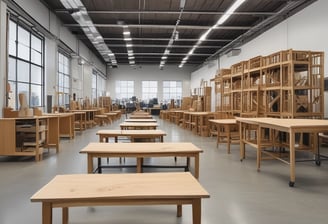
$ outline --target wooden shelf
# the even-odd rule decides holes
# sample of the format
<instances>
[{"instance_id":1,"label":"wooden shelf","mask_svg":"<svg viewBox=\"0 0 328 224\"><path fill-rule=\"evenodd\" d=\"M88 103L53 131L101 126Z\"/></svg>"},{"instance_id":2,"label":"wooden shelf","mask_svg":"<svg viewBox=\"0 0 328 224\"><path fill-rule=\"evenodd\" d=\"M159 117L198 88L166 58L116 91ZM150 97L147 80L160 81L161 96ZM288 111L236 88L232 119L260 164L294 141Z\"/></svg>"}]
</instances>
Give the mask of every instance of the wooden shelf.
<instances>
[{"instance_id":1,"label":"wooden shelf","mask_svg":"<svg viewBox=\"0 0 328 224\"><path fill-rule=\"evenodd\" d=\"M253 116L257 117L276 116L293 118L300 117L323 118L324 112L324 104L323 100L324 92L324 52L302 51L296 51L291 49L277 52L267 56L259 56L234 64L228 69L221 69L215 79L216 111L220 111L224 112L229 111L238 116Z\"/></svg>"}]
</instances>

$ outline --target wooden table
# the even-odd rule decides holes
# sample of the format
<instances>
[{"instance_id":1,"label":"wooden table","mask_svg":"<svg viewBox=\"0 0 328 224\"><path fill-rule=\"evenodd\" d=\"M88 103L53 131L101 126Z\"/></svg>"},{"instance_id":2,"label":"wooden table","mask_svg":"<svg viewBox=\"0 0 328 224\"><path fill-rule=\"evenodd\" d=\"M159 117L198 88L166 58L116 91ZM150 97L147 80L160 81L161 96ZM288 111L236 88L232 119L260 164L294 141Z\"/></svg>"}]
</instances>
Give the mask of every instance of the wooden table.
<instances>
[{"instance_id":1,"label":"wooden table","mask_svg":"<svg viewBox=\"0 0 328 224\"><path fill-rule=\"evenodd\" d=\"M137 159L137 171L138 173L142 172L142 167L146 167L143 163L143 158L156 157L174 157L178 156L185 157L194 157L195 162L194 175L197 179L199 176L199 154L203 151L191 143L175 143L172 142L168 143L104 143L90 143L84 148L79 153L86 153L88 158L88 173L94 173L93 164L93 158L99 158L103 157L107 158L114 157L131 157ZM185 170L189 170L190 166L188 159L187 165L182 167L180 166L146 166L148 167L185 168ZM102 166L100 158L98 161L98 166L95 171L101 172L101 168L109 168L114 166Z\"/></svg>"},{"instance_id":2,"label":"wooden table","mask_svg":"<svg viewBox=\"0 0 328 224\"><path fill-rule=\"evenodd\" d=\"M134 129L156 129L158 125L157 123L149 122L124 122L120 124L121 130Z\"/></svg>"},{"instance_id":3,"label":"wooden table","mask_svg":"<svg viewBox=\"0 0 328 224\"><path fill-rule=\"evenodd\" d=\"M267 118L237 118L237 120L240 124L240 142L241 160L245 159L245 144L249 144L257 149L257 168L260 169L261 154L264 153L274 158L289 164L290 168L290 179L289 186L294 186L295 180L295 151L300 150L306 150L314 153L316 156L315 160L318 166L321 160L317 160L318 152L318 133L323 132L328 130L328 120L304 119L289 119ZM286 146L289 150L289 162L271 153L266 153L263 149L267 147L272 147L274 146ZM305 146L303 137L304 133L309 134L309 144ZM286 133L285 140L277 139L281 135L277 132ZM250 131L254 132L256 138L251 139ZM296 143L296 137L300 140ZM270 131L265 132L265 129Z\"/></svg>"},{"instance_id":4,"label":"wooden table","mask_svg":"<svg viewBox=\"0 0 328 224\"><path fill-rule=\"evenodd\" d=\"M217 149L220 142L221 143L226 142L227 144L227 153L231 154L230 153L230 146L232 142L238 142L239 144L239 134L238 127L236 119L212 119L208 121L216 125L217 129Z\"/></svg>"},{"instance_id":5,"label":"wooden table","mask_svg":"<svg viewBox=\"0 0 328 224\"><path fill-rule=\"evenodd\" d=\"M125 122L157 122L157 120L155 119L125 119L124 123Z\"/></svg>"},{"instance_id":6,"label":"wooden table","mask_svg":"<svg viewBox=\"0 0 328 224\"><path fill-rule=\"evenodd\" d=\"M150 115L145 115L139 114L141 115L137 114L135 115L130 115L129 118L132 119L151 119L154 118Z\"/></svg>"},{"instance_id":7,"label":"wooden table","mask_svg":"<svg viewBox=\"0 0 328 224\"><path fill-rule=\"evenodd\" d=\"M129 137L133 143L135 139L155 139L159 138L160 142L163 142L164 138L165 135L166 137L166 132L165 132L161 130L100 130L96 133L99 137L99 142L104 142L102 141L108 142L108 138L114 138L114 139L117 144L118 140L118 137Z\"/></svg>"},{"instance_id":8,"label":"wooden table","mask_svg":"<svg viewBox=\"0 0 328 224\"><path fill-rule=\"evenodd\" d=\"M192 210L193 224L201 224L201 198L209 198L210 195L190 173L146 173L142 174L115 174L93 175L84 174L58 175L31 197L31 202L42 202L42 224L52 224L52 212L53 208L62 208L63 214L62 220L63 224L68 224L69 216L68 207L92 206L137 205L178 205L177 214L178 217L182 216L181 204L192 204Z\"/></svg>"},{"instance_id":9,"label":"wooden table","mask_svg":"<svg viewBox=\"0 0 328 224\"><path fill-rule=\"evenodd\" d=\"M74 125L76 124L78 125L76 129L80 131L81 132L86 129L86 112L80 111L75 111L71 113L74 113Z\"/></svg>"},{"instance_id":10,"label":"wooden table","mask_svg":"<svg viewBox=\"0 0 328 224\"><path fill-rule=\"evenodd\" d=\"M94 118L96 114L99 110L97 109L84 109L82 110L70 110L70 112L80 112L78 111L85 112L86 114L86 125L88 125L92 128L95 124Z\"/></svg>"}]
</instances>

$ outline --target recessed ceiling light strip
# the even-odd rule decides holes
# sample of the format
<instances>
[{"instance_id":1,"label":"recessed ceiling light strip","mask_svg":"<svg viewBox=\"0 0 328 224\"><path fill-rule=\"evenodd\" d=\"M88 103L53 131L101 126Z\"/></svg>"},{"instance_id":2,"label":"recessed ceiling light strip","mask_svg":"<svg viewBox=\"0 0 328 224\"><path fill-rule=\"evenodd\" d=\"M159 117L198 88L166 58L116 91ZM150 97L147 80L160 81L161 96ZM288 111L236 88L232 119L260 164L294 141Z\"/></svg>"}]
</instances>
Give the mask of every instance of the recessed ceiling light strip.
<instances>
[{"instance_id":1,"label":"recessed ceiling light strip","mask_svg":"<svg viewBox=\"0 0 328 224\"><path fill-rule=\"evenodd\" d=\"M131 31L130 33L128 25L123 25L123 38L125 42L128 54L129 65L134 66L135 64L135 59L133 49L133 45L131 35Z\"/></svg>"},{"instance_id":2,"label":"recessed ceiling light strip","mask_svg":"<svg viewBox=\"0 0 328 224\"><path fill-rule=\"evenodd\" d=\"M70 14L81 27L83 31L90 41L102 56L106 62L111 62L112 66L117 66L117 61L114 54L108 47L103 38L94 25L89 16L85 7L81 1L79 0L60 0L64 7L69 10L71 10L74 12Z\"/></svg>"},{"instance_id":3,"label":"recessed ceiling light strip","mask_svg":"<svg viewBox=\"0 0 328 224\"><path fill-rule=\"evenodd\" d=\"M240 5L246 1L247 0L236 0L233 4L219 19L216 23L215 25L214 25L210 28L204 33L201 36L193 47L187 54L187 55L181 62L179 66L179 68L182 68L189 58L190 54L191 56L195 50L200 46L202 42L206 40L208 35L210 34L212 30L221 25L229 18Z\"/></svg>"},{"instance_id":4,"label":"recessed ceiling light strip","mask_svg":"<svg viewBox=\"0 0 328 224\"><path fill-rule=\"evenodd\" d=\"M179 16L176 22L176 24L170 37L169 42L166 48L162 57L161 58L160 64L159 66L161 70L164 66L166 62L172 48L174 41L178 40L179 38L179 33L177 30L177 28L180 23L185 6L185 4L186 0L180 0L180 11Z\"/></svg>"}]
</instances>

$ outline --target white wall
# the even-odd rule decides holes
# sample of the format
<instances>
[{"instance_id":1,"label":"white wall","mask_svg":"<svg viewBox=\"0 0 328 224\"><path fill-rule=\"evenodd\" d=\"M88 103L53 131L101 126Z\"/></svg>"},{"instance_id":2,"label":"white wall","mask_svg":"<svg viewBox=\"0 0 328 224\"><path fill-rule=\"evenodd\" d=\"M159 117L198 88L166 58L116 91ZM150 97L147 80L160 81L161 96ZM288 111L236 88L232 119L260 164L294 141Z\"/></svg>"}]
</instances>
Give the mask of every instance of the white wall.
<instances>
[{"instance_id":1,"label":"white wall","mask_svg":"<svg viewBox=\"0 0 328 224\"><path fill-rule=\"evenodd\" d=\"M209 81L214 78L218 71L218 60L214 60L212 61L195 71L191 73L191 83L190 87L192 90L196 88L197 89L199 89L201 84L201 80L207 82L207 86L211 86L212 87L211 102L211 111L214 111L215 109L215 92L214 83Z\"/></svg>"},{"instance_id":2,"label":"white wall","mask_svg":"<svg viewBox=\"0 0 328 224\"><path fill-rule=\"evenodd\" d=\"M125 66L122 65L115 69L111 69L109 73L109 78L107 81L107 90L112 99L116 99L115 90L115 80L128 80L135 81L135 94L137 98L141 98L142 94L141 87L141 80L154 81L159 81L158 88L158 96L159 102L162 98L162 81L173 80L181 80L183 83L183 97L190 96L190 74L193 68L186 66L180 69L176 66L166 65L163 70L159 69L158 65L145 65L133 67L127 65Z\"/></svg>"},{"instance_id":3,"label":"white wall","mask_svg":"<svg viewBox=\"0 0 328 224\"><path fill-rule=\"evenodd\" d=\"M327 11L328 7L328 0L318 0L318 1L309 6L291 17L272 28L253 40L240 47L241 51L240 55L232 57L224 55L219 58L218 65L218 69L225 68L230 68L230 66L238 62L245 60L261 55L265 56L278 51L287 49L302 50L322 51L326 54L328 53L328 46L327 42L328 38L328 31L327 27L328 15ZM204 65L202 68L192 73L191 78L192 87L198 84L200 78L208 79L209 74L212 74L212 79L215 74L214 69ZM326 106L325 111L325 116L328 116L328 103L325 103ZM325 59L325 66L327 69L328 63L328 58L326 55ZM324 76L328 76L326 71Z\"/></svg>"},{"instance_id":4,"label":"white wall","mask_svg":"<svg viewBox=\"0 0 328 224\"><path fill-rule=\"evenodd\" d=\"M260 55L264 56L282 50L290 49L299 50L307 50L328 52L328 45L326 44L328 37L328 30L326 24L328 20L327 7L328 9L328 1L324 0L319 0L306 8L269 30L250 42L242 46L240 55L233 57L228 57L225 55L221 57L219 63L221 68L228 68L232 65L243 60L247 60L253 57ZM328 59L326 56L325 61L325 67L328 67Z\"/></svg>"}]
</instances>

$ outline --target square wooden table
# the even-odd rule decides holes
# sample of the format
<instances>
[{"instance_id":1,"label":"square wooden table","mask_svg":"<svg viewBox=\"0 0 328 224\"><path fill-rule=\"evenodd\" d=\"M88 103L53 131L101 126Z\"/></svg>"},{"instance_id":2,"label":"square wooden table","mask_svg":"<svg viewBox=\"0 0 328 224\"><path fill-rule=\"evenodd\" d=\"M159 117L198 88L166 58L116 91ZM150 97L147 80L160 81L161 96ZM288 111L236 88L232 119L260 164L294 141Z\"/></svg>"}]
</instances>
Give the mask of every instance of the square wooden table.
<instances>
[{"instance_id":1,"label":"square wooden table","mask_svg":"<svg viewBox=\"0 0 328 224\"><path fill-rule=\"evenodd\" d=\"M181 204L191 204L192 208L193 224L201 224L201 198L209 198L210 195L190 173L145 173L143 174L110 174L96 175L84 174L58 175L31 197L32 202L42 202L42 224L52 224L52 210L57 207L62 208L62 223L67 224L69 219L68 208L71 207L92 206L139 205L177 205L177 215L179 218L182 214Z\"/></svg>"},{"instance_id":2,"label":"square wooden table","mask_svg":"<svg viewBox=\"0 0 328 224\"><path fill-rule=\"evenodd\" d=\"M118 157L127 157L136 158L137 162L137 172L140 173L142 172L142 167L146 167L143 164L143 158L156 157L178 157L176 156L185 157L194 157L194 164L195 166L194 171L194 175L198 180L199 174L199 154L204 151L191 143L176 143L172 142L168 143L103 143L90 143L84 148L79 153L87 153L88 173L93 173L94 171L93 166L94 158L98 158L105 157L103 158ZM187 161L187 165L182 167L180 166L152 166L150 167L167 168L185 168L186 172L190 169L189 158ZM109 168L114 166L102 166L100 158L98 160L98 166L96 170L103 168Z\"/></svg>"}]
</instances>

